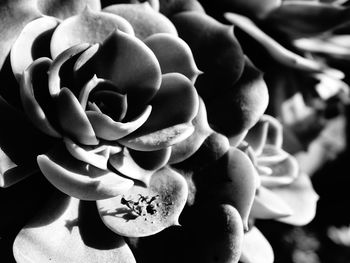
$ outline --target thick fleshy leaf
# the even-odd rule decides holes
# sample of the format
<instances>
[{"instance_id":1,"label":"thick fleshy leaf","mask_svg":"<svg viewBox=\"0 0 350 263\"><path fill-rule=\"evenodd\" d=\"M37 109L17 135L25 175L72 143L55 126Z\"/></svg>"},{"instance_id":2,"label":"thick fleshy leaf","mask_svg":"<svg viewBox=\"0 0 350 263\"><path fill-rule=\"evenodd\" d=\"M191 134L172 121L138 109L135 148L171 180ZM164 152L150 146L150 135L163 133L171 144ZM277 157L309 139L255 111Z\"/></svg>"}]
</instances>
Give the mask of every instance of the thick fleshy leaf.
<instances>
[{"instance_id":1,"label":"thick fleshy leaf","mask_svg":"<svg viewBox=\"0 0 350 263\"><path fill-rule=\"evenodd\" d=\"M148 37L144 40L146 44L153 52L156 56L160 64L162 74L173 72L177 72L183 74L193 82L194 84L197 78L197 77L201 72L197 67L194 60L192 52L190 48L186 42L180 38L170 34L162 33L158 33L160 34L155 34Z\"/></svg>"},{"instance_id":2,"label":"thick fleshy leaf","mask_svg":"<svg viewBox=\"0 0 350 263\"><path fill-rule=\"evenodd\" d=\"M111 5L103 9L103 11L115 14L123 17L130 22L135 31L135 36L143 40L149 36L158 33L168 33L173 35L177 35L177 31L175 27L172 23L167 17L153 9L148 2L137 4L123 4Z\"/></svg>"},{"instance_id":3,"label":"thick fleshy leaf","mask_svg":"<svg viewBox=\"0 0 350 263\"><path fill-rule=\"evenodd\" d=\"M96 0L67 0L37 0L37 6L40 11L41 12L46 15L57 17L61 19L65 19L69 17L80 13L87 7L93 10L100 11L101 7L100 1Z\"/></svg>"},{"instance_id":4,"label":"thick fleshy leaf","mask_svg":"<svg viewBox=\"0 0 350 263\"><path fill-rule=\"evenodd\" d=\"M11 49L11 57L10 55L12 70L18 82L21 76L26 68L35 60L40 57L50 57L50 53L48 49L50 42L49 42L54 29L58 26L59 22L56 18L50 17L44 16L46 17L41 17L32 21L26 25L14 43Z\"/></svg>"},{"instance_id":5,"label":"thick fleshy leaf","mask_svg":"<svg viewBox=\"0 0 350 263\"><path fill-rule=\"evenodd\" d=\"M240 77L242 73L244 65L244 56L242 48L235 35L233 26L222 23L205 13L193 11L186 11L178 13L171 17L172 21L175 25L181 38L188 44L192 51L198 68L205 73L199 76L196 82L196 87L199 93L204 99L211 99L219 93L227 88L227 85L233 85Z\"/></svg>"},{"instance_id":6,"label":"thick fleshy leaf","mask_svg":"<svg viewBox=\"0 0 350 263\"><path fill-rule=\"evenodd\" d=\"M260 219L272 219L284 217L288 216L294 213L285 201L268 189L262 186L259 188L254 200L250 215L250 217Z\"/></svg>"},{"instance_id":7,"label":"thick fleshy leaf","mask_svg":"<svg viewBox=\"0 0 350 263\"><path fill-rule=\"evenodd\" d=\"M188 210L184 211L184 214L181 218L181 223L187 235L182 242L187 247L183 249L186 254L186 260L177 262L195 262L212 263L216 262L225 263L238 263L242 249L242 245L244 237L244 231L241 217L238 211L232 206L228 204L213 203L209 202L191 206Z\"/></svg>"},{"instance_id":8,"label":"thick fleshy leaf","mask_svg":"<svg viewBox=\"0 0 350 263\"><path fill-rule=\"evenodd\" d=\"M89 121L89 120L80 104L78 100L68 88L62 88L57 99L57 107L58 121L64 133L71 137L75 140L82 144L90 145L94 145L99 144L95 134L92 126Z\"/></svg>"},{"instance_id":9,"label":"thick fleshy leaf","mask_svg":"<svg viewBox=\"0 0 350 263\"><path fill-rule=\"evenodd\" d=\"M170 156L171 150L170 148L166 148L156 151L149 151L145 152L137 151L130 150L124 147L122 152L112 155L109 159L109 164L120 173L132 179L137 180L143 182L147 186L149 186L152 175L159 169L165 166Z\"/></svg>"},{"instance_id":10,"label":"thick fleshy leaf","mask_svg":"<svg viewBox=\"0 0 350 263\"><path fill-rule=\"evenodd\" d=\"M184 178L172 169L166 167L153 174L150 182L150 186L146 188L145 187L136 185L130 189L130 191L120 196L113 198L97 201L98 209L104 223L113 231L123 236L134 237L139 237L151 235L157 233L166 228L173 225L178 225L178 219L187 199L188 191L187 184Z\"/></svg>"},{"instance_id":11,"label":"thick fleshy leaf","mask_svg":"<svg viewBox=\"0 0 350 263\"><path fill-rule=\"evenodd\" d=\"M18 233L13 246L13 250L16 262L21 263L38 262L36 263L57 262L74 262L78 263L107 262L134 263L136 262L130 249L125 242L122 237L116 235L105 227L102 223L97 213L95 202L84 202L74 198L63 196L55 196L47 202L46 207L38 214Z\"/></svg>"},{"instance_id":12,"label":"thick fleshy leaf","mask_svg":"<svg viewBox=\"0 0 350 263\"><path fill-rule=\"evenodd\" d=\"M314 190L309 177L305 174L300 174L298 178L291 184L287 187L279 187L269 189L273 192L286 202L292 209L295 213L290 216L282 218L276 220L289 224L298 226L308 224L314 217L316 212L316 208L318 196Z\"/></svg>"},{"instance_id":13,"label":"thick fleshy leaf","mask_svg":"<svg viewBox=\"0 0 350 263\"><path fill-rule=\"evenodd\" d=\"M1 1L0 6L0 32L1 36L0 43L0 68L2 67L8 55L13 44L26 24L35 19L41 16L35 6L35 0L26 0L14 1L8 0L6 1Z\"/></svg>"},{"instance_id":14,"label":"thick fleshy leaf","mask_svg":"<svg viewBox=\"0 0 350 263\"><path fill-rule=\"evenodd\" d=\"M100 112L96 111L87 111L86 114L92 126L97 137L107 140L117 140L124 137L133 132L143 125L147 121L152 111L152 106L147 106L141 114L128 122L122 123L124 122L116 122L110 117Z\"/></svg>"},{"instance_id":15,"label":"thick fleshy leaf","mask_svg":"<svg viewBox=\"0 0 350 263\"><path fill-rule=\"evenodd\" d=\"M303 57L287 49L281 45L276 41L256 26L253 21L246 17L233 13L225 13L225 17L229 22L243 30L261 44L266 49L270 56L280 63L289 67L307 71L312 72L323 72L340 78L344 78L344 73L336 69L330 68L326 65L322 64L321 62Z\"/></svg>"},{"instance_id":16,"label":"thick fleshy leaf","mask_svg":"<svg viewBox=\"0 0 350 263\"><path fill-rule=\"evenodd\" d=\"M183 74L176 73L163 74L161 87L150 103L152 106L152 112L150 116L142 127L128 137L131 139L164 129L176 125L191 122L198 112L199 99L196 90L191 82Z\"/></svg>"},{"instance_id":17,"label":"thick fleshy leaf","mask_svg":"<svg viewBox=\"0 0 350 263\"><path fill-rule=\"evenodd\" d=\"M274 263L274 255L273 250L270 244L267 240L257 228L253 227L250 231L245 234L243 241L242 252L240 260L243 263Z\"/></svg>"},{"instance_id":18,"label":"thick fleshy leaf","mask_svg":"<svg viewBox=\"0 0 350 263\"><path fill-rule=\"evenodd\" d=\"M240 79L233 85L228 86L227 89L219 94L213 93L211 98L206 103L208 115L208 122L215 127L219 131L228 137L232 146L237 146L243 140L250 128L252 128L259 120L266 110L269 103L269 93L267 85L262 75L262 73L246 56L244 69Z\"/></svg>"},{"instance_id":19,"label":"thick fleshy leaf","mask_svg":"<svg viewBox=\"0 0 350 263\"><path fill-rule=\"evenodd\" d=\"M103 42L116 28L128 34L134 35L134 31L130 23L123 18L122 17L102 12L98 12L94 11L86 7L84 11L63 21L57 28L52 36L51 45L51 54L54 59L63 51L77 44L86 43L94 44Z\"/></svg>"},{"instance_id":20,"label":"thick fleshy leaf","mask_svg":"<svg viewBox=\"0 0 350 263\"><path fill-rule=\"evenodd\" d=\"M49 93L48 86L48 78L47 71L50 66L52 61L47 58L39 58L32 63L23 73L20 88L20 93L22 104L25 110L25 113L34 125L40 130L48 135L55 137L61 137L60 132L56 130L53 126L49 119L48 113L51 118L55 118L51 121L57 121L56 116L53 116L53 110L54 104L52 99Z\"/></svg>"},{"instance_id":21,"label":"thick fleshy leaf","mask_svg":"<svg viewBox=\"0 0 350 263\"><path fill-rule=\"evenodd\" d=\"M325 3L321 3L317 1L285 1L281 6L270 13L266 18L266 22L274 24L275 27L292 37L308 36L313 35L320 34L333 29L349 22L349 14L350 10L349 7Z\"/></svg>"},{"instance_id":22,"label":"thick fleshy leaf","mask_svg":"<svg viewBox=\"0 0 350 263\"><path fill-rule=\"evenodd\" d=\"M124 193L132 187L133 181L120 176L115 173L108 170L103 170L76 159L71 156L64 146L58 146L49 153L47 154L38 156L38 164L40 169L47 179L57 188L68 195L84 200L95 200L113 197Z\"/></svg>"},{"instance_id":23,"label":"thick fleshy leaf","mask_svg":"<svg viewBox=\"0 0 350 263\"><path fill-rule=\"evenodd\" d=\"M248 156L240 150L234 147L230 147L224 154L211 165L200 170L198 174L195 174L193 179L198 190L196 194L196 199L200 202L212 202L212 201L229 204L236 208L241 215L244 228L248 230L248 219L254 199L257 187L256 183L258 175L254 166Z\"/></svg>"}]
</instances>

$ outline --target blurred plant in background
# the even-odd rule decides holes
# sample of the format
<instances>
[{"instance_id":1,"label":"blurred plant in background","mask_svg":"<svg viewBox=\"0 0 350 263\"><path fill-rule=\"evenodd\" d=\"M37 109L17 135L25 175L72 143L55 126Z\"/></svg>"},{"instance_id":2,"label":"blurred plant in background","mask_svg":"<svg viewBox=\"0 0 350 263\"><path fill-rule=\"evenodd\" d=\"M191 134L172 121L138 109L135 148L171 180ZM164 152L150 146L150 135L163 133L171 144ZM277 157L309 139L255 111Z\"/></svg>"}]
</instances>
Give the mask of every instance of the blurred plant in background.
<instances>
[{"instance_id":1,"label":"blurred plant in background","mask_svg":"<svg viewBox=\"0 0 350 263\"><path fill-rule=\"evenodd\" d=\"M316 191L320 196L315 219L304 228L291 228L283 224L261 222L269 239L278 253L277 258L278 262L349 262L348 248L344 241L349 223L349 216L346 208L348 197L346 188L349 182L347 161L349 157L348 150L348 86L349 82L348 67L348 57L349 53L348 42L349 12L348 1L268 1L257 2L253 1L221 1L221 5L215 6L209 1L203 1L203 6L216 18L236 25L235 32L244 50L263 72L270 92L270 102L267 113L277 117L282 123L285 131L284 138L286 150L294 155L298 161L301 170L310 175ZM314 245L304 246L299 240L311 240ZM271 228L279 229L283 234L279 235L272 234ZM298 256L293 255L293 248ZM311 256L307 257L309 251Z\"/></svg>"}]
</instances>

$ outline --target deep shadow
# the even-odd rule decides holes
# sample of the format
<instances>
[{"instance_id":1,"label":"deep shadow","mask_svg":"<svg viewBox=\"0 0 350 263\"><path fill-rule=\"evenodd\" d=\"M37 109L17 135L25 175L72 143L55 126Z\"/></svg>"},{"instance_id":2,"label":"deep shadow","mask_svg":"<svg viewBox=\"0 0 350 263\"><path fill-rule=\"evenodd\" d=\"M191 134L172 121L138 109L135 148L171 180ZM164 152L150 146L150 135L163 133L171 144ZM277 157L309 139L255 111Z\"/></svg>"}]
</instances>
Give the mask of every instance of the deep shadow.
<instances>
[{"instance_id":1,"label":"deep shadow","mask_svg":"<svg viewBox=\"0 0 350 263\"><path fill-rule=\"evenodd\" d=\"M86 245L96 249L106 250L120 247L124 244L124 239L108 229L106 225L102 221L98 212L95 201L80 201L79 208L78 222L79 226L79 230L83 241Z\"/></svg>"},{"instance_id":2,"label":"deep shadow","mask_svg":"<svg viewBox=\"0 0 350 263\"><path fill-rule=\"evenodd\" d=\"M49 198L51 198L58 190L54 188L40 172L34 174L12 186L7 188L0 188L0 205L1 209L0 216L0 237L4 237L15 229L20 230L28 221L31 218L41 211Z\"/></svg>"}]
</instances>

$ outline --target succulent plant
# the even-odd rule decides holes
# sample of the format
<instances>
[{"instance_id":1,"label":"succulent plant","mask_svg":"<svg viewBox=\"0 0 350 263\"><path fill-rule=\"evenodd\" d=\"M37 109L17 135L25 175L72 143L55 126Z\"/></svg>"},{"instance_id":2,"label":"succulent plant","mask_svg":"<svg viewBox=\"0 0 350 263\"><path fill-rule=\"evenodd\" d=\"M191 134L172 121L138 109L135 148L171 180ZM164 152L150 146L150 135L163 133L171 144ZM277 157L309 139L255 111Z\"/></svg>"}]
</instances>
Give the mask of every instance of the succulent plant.
<instances>
[{"instance_id":1,"label":"succulent plant","mask_svg":"<svg viewBox=\"0 0 350 263\"><path fill-rule=\"evenodd\" d=\"M95 250L85 249L72 252L68 248L80 238L81 233L76 233L57 240L64 253L56 253L51 244L56 244L55 239L45 247L45 237L70 228L61 223L74 219L80 225L80 208L85 200L97 202L97 210L106 226L121 236L141 236L154 234L173 224L178 224L178 218L187 198L187 183L181 175L166 165L171 155L171 146L187 138L194 130L191 120L196 116L198 109L198 96L193 84L197 71L189 47L177 37L160 30L144 41L133 34L139 27L133 26L125 19L117 15L86 8L80 12L62 21L55 17L43 15L24 26L11 48L10 60L14 77L19 83L19 90L11 96L19 105L10 105L3 101L9 115L13 112L25 115L31 124L25 123L48 140L39 142L39 137L27 136L42 146L40 150L6 167L2 175L3 186L7 187L39 169L49 182L61 191L53 202L63 202L61 211L58 207L54 214L50 214L47 222L40 228L35 227L35 219L19 232L14 243L14 257L19 262L25 262L29 259L44 262L50 259L64 262L86 257ZM159 49L164 42L173 45L181 57L188 60L188 70L183 73L183 66L172 62L173 55ZM116 235L115 239L120 239L107 254L111 257L121 253L120 260L125 257L126 262L133 262L133 256L125 244L119 249L122 239ZM26 165L32 155L37 155L37 165L30 163L31 170L24 173ZM39 213L39 220L46 221L47 213ZM11 134L6 134L11 143L16 143ZM4 150L4 157L12 161L11 157ZM40 47L47 53L34 52ZM183 107L176 107L179 102L183 103ZM136 12L139 5L132 5ZM101 251L102 259L105 252Z\"/></svg>"},{"instance_id":2,"label":"succulent plant","mask_svg":"<svg viewBox=\"0 0 350 263\"><path fill-rule=\"evenodd\" d=\"M1 22L0 57L0 79L9 84L0 87L0 120L3 126L0 132L0 198L6 212L0 216L0 241L13 248L14 259L18 262L170 262L273 262L273 251L266 239L254 224L255 220L274 220L293 225L309 224L315 214L317 197L307 176L291 151L290 137L283 139L288 131L301 144L311 143L315 137L302 141L303 132L297 133L295 129L297 116L292 115L290 123L286 91L288 85L283 86L283 97L273 88L276 82L295 70L309 80L333 80L340 88L326 94L324 87L318 94L324 99L346 89L343 72L319 60L307 57L283 46L263 25L282 20L282 16L302 18L300 23L279 23L275 29L286 36L285 40L305 49L305 43L295 41L295 36L315 34L343 23L347 20L342 16L335 20L337 14L347 14L347 8L285 1L219 1L215 4L204 1L164 0L58 1L3 1L0 5ZM326 10L334 23L319 25L315 22ZM289 70L278 76L269 74L280 68ZM314 12L296 12L303 5ZM273 70L268 67L272 60ZM297 104L294 99L291 108Z\"/></svg>"}]
</instances>

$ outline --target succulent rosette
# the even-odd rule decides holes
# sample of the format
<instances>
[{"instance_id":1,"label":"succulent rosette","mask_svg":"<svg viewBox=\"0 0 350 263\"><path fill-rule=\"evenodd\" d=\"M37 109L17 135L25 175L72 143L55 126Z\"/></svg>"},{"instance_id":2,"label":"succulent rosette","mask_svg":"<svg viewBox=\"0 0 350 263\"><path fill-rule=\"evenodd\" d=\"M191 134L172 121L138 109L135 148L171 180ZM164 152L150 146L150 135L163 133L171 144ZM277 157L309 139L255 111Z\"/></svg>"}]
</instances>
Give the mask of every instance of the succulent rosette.
<instances>
[{"instance_id":1,"label":"succulent rosette","mask_svg":"<svg viewBox=\"0 0 350 263\"><path fill-rule=\"evenodd\" d=\"M193 59L190 48L180 39L170 21L146 4L141 4L143 11L168 22L168 26L157 22L147 34L132 19L128 20L114 13L118 8L127 8L128 12L140 12L139 5L111 6L112 12L94 10L88 6L72 11L65 19L41 14L32 4L34 20L25 22L11 46L10 52L3 67L11 66L13 87L19 89L11 93L3 91L4 97L1 101L6 116L1 119L8 122L1 136L8 141L2 148L2 166L1 181L3 187L15 188L28 175L42 173L53 186L61 191L53 190L52 195L32 220L18 233L13 246L14 256L17 262L46 262L51 259L57 262L103 261L135 262L134 256L122 237L136 237L152 235L172 225L178 224L178 218L187 200L188 188L186 181L180 174L167 165L174 145L189 137L194 131L192 120L198 113L198 96L193 84L199 72ZM106 227L99 235L101 243L90 243L83 224L91 224L100 229L102 221ZM16 151L16 133L10 134L20 128L29 130L22 140L30 140L25 145L34 146L23 153ZM13 124L13 116L18 116L18 124ZM4 216L5 227L11 222ZM69 3L60 8L70 8ZM172 48L164 51L164 46Z\"/></svg>"},{"instance_id":2,"label":"succulent rosette","mask_svg":"<svg viewBox=\"0 0 350 263\"><path fill-rule=\"evenodd\" d=\"M315 216L318 196L314 190L309 176L299 169L299 165L295 157L283 150L283 127L279 121L270 115L263 115L260 120L249 132L240 146L252 160L256 168L259 175L259 183L250 214L250 218L253 225L250 231L246 232L243 244L241 262L256 262L260 258L264 258L264 262L273 262L274 258L273 253L273 249L268 242L253 223L256 220L276 220L283 223L296 226L302 226L308 224Z\"/></svg>"}]
</instances>

